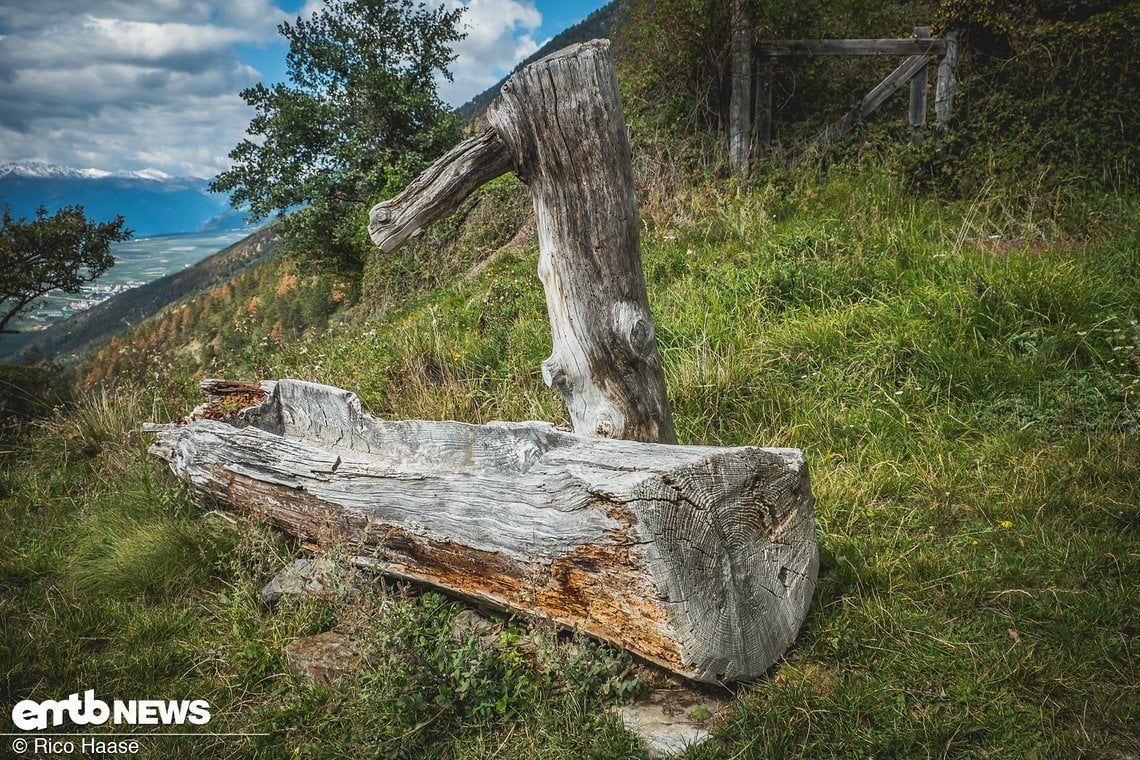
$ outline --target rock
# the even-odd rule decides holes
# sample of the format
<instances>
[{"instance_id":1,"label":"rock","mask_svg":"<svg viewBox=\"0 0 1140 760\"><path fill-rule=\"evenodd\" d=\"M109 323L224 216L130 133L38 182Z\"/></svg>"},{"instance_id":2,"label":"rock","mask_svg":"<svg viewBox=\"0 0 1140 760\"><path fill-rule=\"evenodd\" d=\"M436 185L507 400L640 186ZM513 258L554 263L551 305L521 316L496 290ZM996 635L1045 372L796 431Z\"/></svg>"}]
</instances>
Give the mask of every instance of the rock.
<instances>
[{"instance_id":1,"label":"rock","mask_svg":"<svg viewBox=\"0 0 1140 760\"><path fill-rule=\"evenodd\" d=\"M498 643L502 625L494 622L473 609L465 609L457 614L451 621L451 630L452 636L461 642L475 637L478 641L477 648L484 650L494 646Z\"/></svg>"},{"instance_id":2,"label":"rock","mask_svg":"<svg viewBox=\"0 0 1140 760\"><path fill-rule=\"evenodd\" d=\"M683 687L654 690L634 704L610 707L610 711L621 718L627 729L639 736L652 755L659 757L672 757L685 751L688 747L702 743L710 736L710 727L715 717L729 704L727 695L722 697Z\"/></svg>"},{"instance_id":3,"label":"rock","mask_svg":"<svg viewBox=\"0 0 1140 760\"><path fill-rule=\"evenodd\" d=\"M278 572L260 592L261 603L267 608L272 609L284 598L298 598L302 597L323 598L352 597L356 592L344 578L344 571L338 568L335 562L326 556L312 559L298 559Z\"/></svg>"},{"instance_id":4,"label":"rock","mask_svg":"<svg viewBox=\"0 0 1140 760\"><path fill-rule=\"evenodd\" d=\"M362 662L362 647L360 643L347 634L336 629L313 636L296 639L285 647L284 656L289 669L298 677L325 686L331 686L340 681L354 678L361 668Z\"/></svg>"}]
</instances>

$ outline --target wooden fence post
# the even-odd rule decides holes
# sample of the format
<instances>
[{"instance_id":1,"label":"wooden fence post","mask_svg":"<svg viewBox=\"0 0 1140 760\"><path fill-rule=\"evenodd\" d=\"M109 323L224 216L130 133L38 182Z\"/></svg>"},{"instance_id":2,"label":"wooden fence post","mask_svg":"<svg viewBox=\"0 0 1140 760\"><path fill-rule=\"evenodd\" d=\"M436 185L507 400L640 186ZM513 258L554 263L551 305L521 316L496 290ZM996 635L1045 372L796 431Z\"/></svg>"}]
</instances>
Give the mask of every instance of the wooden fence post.
<instances>
[{"instance_id":1,"label":"wooden fence post","mask_svg":"<svg viewBox=\"0 0 1140 760\"><path fill-rule=\"evenodd\" d=\"M926 120L928 78L929 66L924 66L910 81L910 93L908 123L911 128L924 127ZM931 27L914 27L914 32L916 39L929 39L931 35Z\"/></svg>"},{"instance_id":2,"label":"wooden fence post","mask_svg":"<svg viewBox=\"0 0 1140 760\"><path fill-rule=\"evenodd\" d=\"M756 142L759 147L767 148L771 145L772 127L772 85L771 74L767 64L761 64L756 80L755 107L756 116L755 120Z\"/></svg>"},{"instance_id":3,"label":"wooden fence post","mask_svg":"<svg viewBox=\"0 0 1140 760\"><path fill-rule=\"evenodd\" d=\"M731 90L728 131L728 162L731 173L738 178L747 179L750 173L751 151L753 140L753 102L752 31L747 0L731 0L729 13L732 56L731 67Z\"/></svg>"},{"instance_id":4,"label":"wooden fence post","mask_svg":"<svg viewBox=\"0 0 1140 760\"><path fill-rule=\"evenodd\" d=\"M938 66L935 94L935 107L936 125L946 125L952 114L957 88L956 73L958 53L958 34L956 30L949 30L944 35L946 49Z\"/></svg>"}]
</instances>

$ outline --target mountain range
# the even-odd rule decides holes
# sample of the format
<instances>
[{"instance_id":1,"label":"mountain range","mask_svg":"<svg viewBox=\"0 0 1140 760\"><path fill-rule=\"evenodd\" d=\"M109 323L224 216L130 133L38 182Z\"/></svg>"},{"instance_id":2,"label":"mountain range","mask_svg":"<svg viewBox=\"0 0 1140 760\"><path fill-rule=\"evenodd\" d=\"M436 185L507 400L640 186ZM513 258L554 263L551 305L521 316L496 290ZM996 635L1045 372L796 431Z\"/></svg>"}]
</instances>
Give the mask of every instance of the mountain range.
<instances>
[{"instance_id":1,"label":"mountain range","mask_svg":"<svg viewBox=\"0 0 1140 760\"><path fill-rule=\"evenodd\" d=\"M232 209L225 195L208 192L209 179L173 177L157 170L115 173L94 169L72 168L39 163L0 164L0 207L7 205L15 218L32 218L42 205L51 214L63 206L82 205L88 218L94 221L108 221L118 215L124 216L127 226L139 237L167 234L245 229L247 225L246 216Z\"/></svg>"}]
</instances>

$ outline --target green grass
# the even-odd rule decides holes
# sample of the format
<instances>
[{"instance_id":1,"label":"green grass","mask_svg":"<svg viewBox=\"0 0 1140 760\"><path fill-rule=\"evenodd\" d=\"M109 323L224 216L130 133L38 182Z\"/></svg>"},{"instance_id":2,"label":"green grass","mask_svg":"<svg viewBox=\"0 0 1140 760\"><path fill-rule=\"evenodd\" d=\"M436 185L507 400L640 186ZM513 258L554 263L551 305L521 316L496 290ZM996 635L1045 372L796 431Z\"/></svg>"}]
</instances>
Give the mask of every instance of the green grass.
<instances>
[{"instance_id":1,"label":"green grass","mask_svg":"<svg viewBox=\"0 0 1140 760\"><path fill-rule=\"evenodd\" d=\"M796 644L766 679L741 687L710 741L688 757L1134 757L1140 753L1140 282L1140 200L1134 195L1005 195L992 188L966 203L912 196L880 168L834 168L827 178L783 177L735 193L703 186L645 208L643 256L679 437L683 443L788 445L804 449L811 471L823 562L812 610ZM4 662L4 706L28 695L50 699L93 684L101 694L206 698L215 709L214 731L268 732L271 736L177 745L185 757L636 757L640 749L603 706L634 689L622 653L505 619L498 646L481 651L445 633L456 604L371 581L367 606L317 601L267 612L257 605L257 590L294 548L281 538L199 508L145 452L138 421L175 418L195 403L182 390L154 409L140 389L81 397L77 408L9 438L0 490L0 655ZM408 418L567 420L560 400L539 378L549 336L533 246L503 251L474 278L457 280L255 359L260 376L312 379L352 389L379 415ZM332 689L304 685L287 673L280 650L291 638L339 625L362 630L371 656L358 684ZM161 379L168 388L187 388L176 367ZM536 662L531 639L548 653Z\"/></svg>"}]
</instances>

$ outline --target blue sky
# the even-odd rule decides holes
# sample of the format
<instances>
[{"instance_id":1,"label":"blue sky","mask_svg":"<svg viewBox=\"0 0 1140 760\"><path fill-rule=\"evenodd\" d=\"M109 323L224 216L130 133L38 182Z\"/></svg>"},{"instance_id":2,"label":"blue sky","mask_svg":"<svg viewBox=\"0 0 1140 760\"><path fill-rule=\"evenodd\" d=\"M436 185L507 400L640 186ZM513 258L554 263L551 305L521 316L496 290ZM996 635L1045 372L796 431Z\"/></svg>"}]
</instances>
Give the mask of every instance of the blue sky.
<instances>
[{"instance_id":1,"label":"blue sky","mask_svg":"<svg viewBox=\"0 0 1140 760\"><path fill-rule=\"evenodd\" d=\"M246 86L283 79L286 47L275 29L281 21L312 13L322 0L4 0L0 2L0 163L33 161L109 171L153 170L176 176L210 177L228 166L226 155L242 139L252 113L237 94ZM456 107L498 80L553 35L605 4L606 0L428 0L434 3L465 7L466 39L457 45L452 82L440 81L440 97Z\"/></svg>"}]
</instances>

